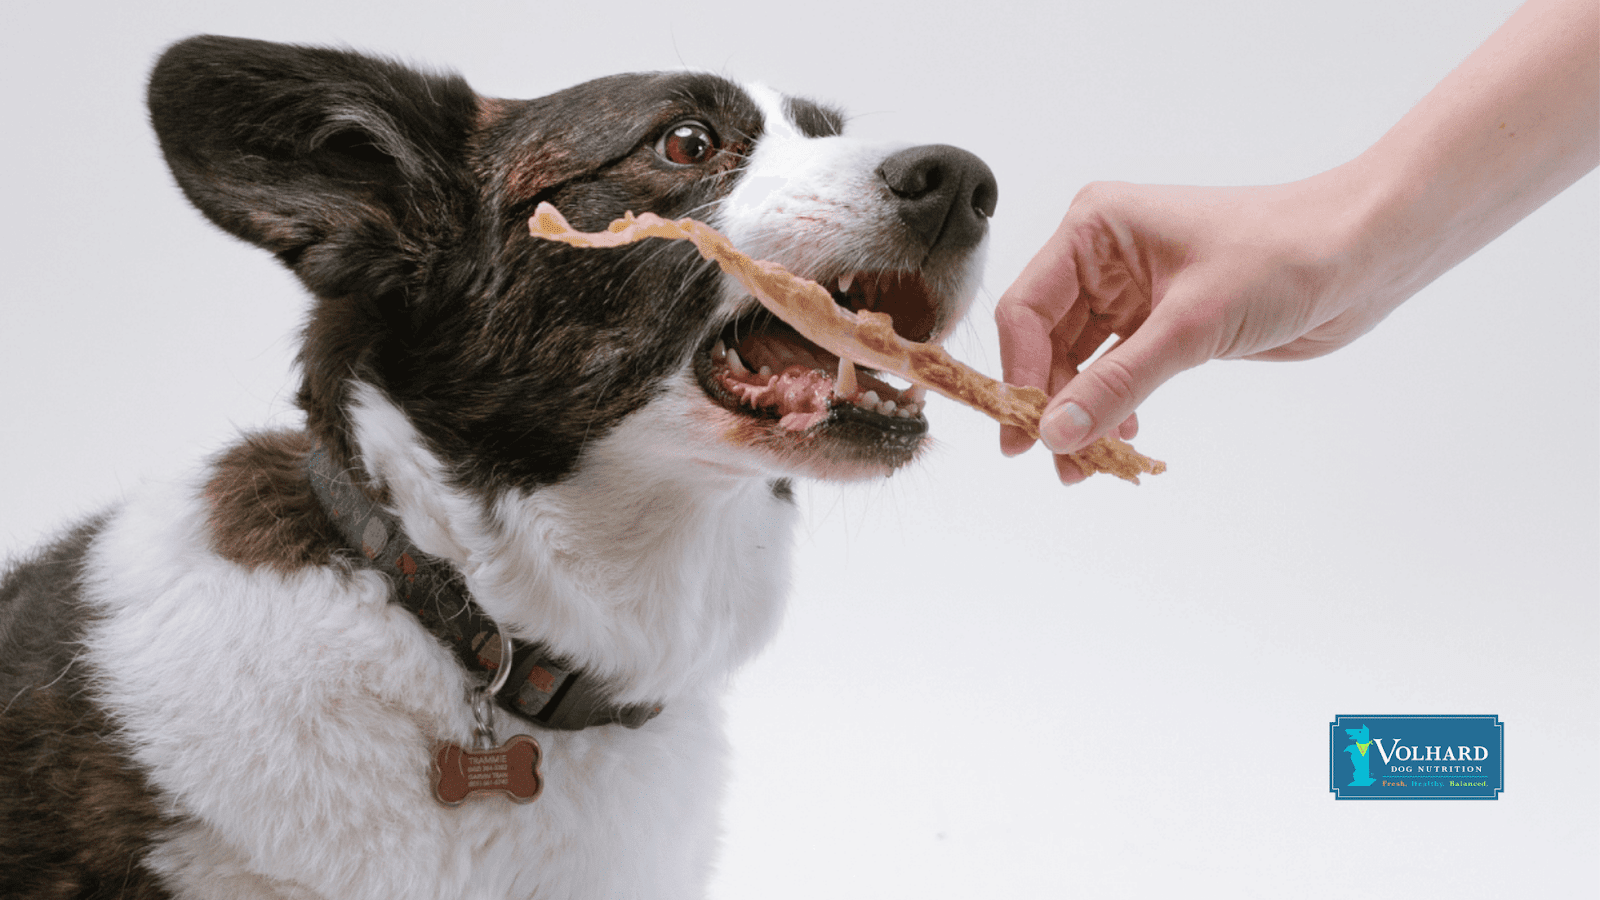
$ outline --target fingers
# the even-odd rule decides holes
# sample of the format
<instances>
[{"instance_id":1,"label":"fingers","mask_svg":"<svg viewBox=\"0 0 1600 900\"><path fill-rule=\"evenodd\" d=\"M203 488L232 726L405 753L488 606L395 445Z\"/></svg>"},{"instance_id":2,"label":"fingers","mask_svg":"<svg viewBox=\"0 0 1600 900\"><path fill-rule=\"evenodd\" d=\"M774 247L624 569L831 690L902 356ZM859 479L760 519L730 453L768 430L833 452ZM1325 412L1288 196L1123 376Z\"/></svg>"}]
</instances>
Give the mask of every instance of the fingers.
<instances>
[{"instance_id":1,"label":"fingers","mask_svg":"<svg viewBox=\"0 0 1600 900\"><path fill-rule=\"evenodd\" d=\"M1130 441L1137 437L1139 430L1139 421L1136 413L1127 418L1117 429L1117 436L1123 440Z\"/></svg>"},{"instance_id":2,"label":"fingers","mask_svg":"<svg viewBox=\"0 0 1600 900\"><path fill-rule=\"evenodd\" d=\"M1054 234L1002 296L995 311L1005 381L1038 388L1055 395L1046 411L1047 444L1057 453L1074 452L1111 431L1131 437L1139 429L1133 408L1170 375L1199 361L1165 356L1145 320L1152 314L1150 254L1140 245L1123 186L1091 185L1082 190ZM1000 448L1007 455L1021 454L1035 442L1021 428L1001 427ZM1085 477L1071 461L1058 456L1056 464L1061 481L1071 484ZM1124 339L1080 374L1079 367L1114 336Z\"/></svg>"},{"instance_id":3,"label":"fingers","mask_svg":"<svg viewBox=\"0 0 1600 900\"><path fill-rule=\"evenodd\" d=\"M1009 425L1002 425L1000 439L1002 453L1007 456L1016 456L1025 452L1033 446L1036 440L1024 430L1018 427Z\"/></svg>"},{"instance_id":4,"label":"fingers","mask_svg":"<svg viewBox=\"0 0 1600 900\"><path fill-rule=\"evenodd\" d=\"M1009 302L1003 297L995 312L999 333L1003 380L1013 384L1036 387L1047 392L1051 390L1051 373L1055 363L1050 336L1054 323L1047 320L1048 312L1044 313L1019 301ZM1033 445L1035 439L1022 429L1014 426L1001 426L1001 450L1007 457L1023 453Z\"/></svg>"},{"instance_id":5,"label":"fingers","mask_svg":"<svg viewBox=\"0 0 1600 900\"><path fill-rule=\"evenodd\" d=\"M1082 482L1088 478L1089 474L1080 469L1069 456L1054 456L1054 463L1058 478L1063 485L1069 486Z\"/></svg>"},{"instance_id":6,"label":"fingers","mask_svg":"<svg viewBox=\"0 0 1600 900\"><path fill-rule=\"evenodd\" d=\"M1124 437L1137 432L1136 408L1170 377L1209 358L1203 348L1211 342L1159 314L1151 316L1141 326L1072 379L1050 402L1040 423L1041 439L1055 454L1073 453L1115 430Z\"/></svg>"},{"instance_id":7,"label":"fingers","mask_svg":"<svg viewBox=\"0 0 1600 900\"><path fill-rule=\"evenodd\" d=\"M1033 258L999 300L995 310L1003 377L1009 383L1050 391L1053 371L1058 364L1055 351L1055 340L1063 331L1074 332L1082 327L1087 318L1087 307L1075 303L1079 296L1076 266L1070 246L1068 226L1064 219L1062 226ZM1003 426L1001 430L1001 449L1008 457L1020 454L1032 446L1034 439L1019 427Z\"/></svg>"},{"instance_id":8,"label":"fingers","mask_svg":"<svg viewBox=\"0 0 1600 900\"><path fill-rule=\"evenodd\" d=\"M1064 455L1056 455L1053 459L1058 478L1063 485L1070 486L1086 480L1090 474L1082 470L1073 462L1072 457ZM1118 427L1118 436L1124 440L1130 440L1137 436L1138 425L1136 416L1131 416Z\"/></svg>"},{"instance_id":9,"label":"fingers","mask_svg":"<svg viewBox=\"0 0 1600 900\"><path fill-rule=\"evenodd\" d=\"M1012 383L1045 388L1053 354L1051 338L1079 298L1077 265L1070 244L1070 227L1065 219L1061 227L1031 260L998 301L995 312L999 333L1003 372L1006 380Z\"/></svg>"}]
</instances>

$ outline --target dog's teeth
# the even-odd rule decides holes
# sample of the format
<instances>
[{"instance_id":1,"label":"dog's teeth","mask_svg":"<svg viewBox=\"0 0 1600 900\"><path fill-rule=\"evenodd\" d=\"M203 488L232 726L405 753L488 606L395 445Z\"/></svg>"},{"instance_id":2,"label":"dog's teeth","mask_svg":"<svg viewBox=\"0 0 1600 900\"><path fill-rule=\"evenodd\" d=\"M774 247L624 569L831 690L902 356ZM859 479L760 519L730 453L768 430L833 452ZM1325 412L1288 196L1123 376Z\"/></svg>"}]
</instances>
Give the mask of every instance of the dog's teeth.
<instances>
[{"instance_id":1,"label":"dog's teeth","mask_svg":"<svg viewBox=\"0 0 1600 900\"><path fill-rule=\"evenodd\" d=\"M862 405L870 409L875 409L880 401L878 396L875 391L868 390L863 396L861 400Z\"/></svg>"},{"instance_id":2,"label":"dog's teeth","mask_svg":"<svg viewBox=\"0 0 1600 900\"><path fill-rule=\"evenodd\" d=\"M736 375L744 376L750 374L748 369L744 366L735 349L729 347L726 352L726 360L730 370Z\"/></svg>"},{"instance_id":3,"label":"dog's teeth","mask_svg":"<svg viewBox=\"0 0 1600 900\"><path fill-rule=\"evenodd\" d=\"M834 395L846 399L852 398L858 390L855 367L851 360L841 357L839 363L837 374L834 385Z\"/></svg>"},{"instance_id":4,"label":"dog's teeth","mask_svg":"<svg viewBox=\"0 0 1600 900\"><path fill-rule=\"evenodd\" d=\"M902 407L896 411L895 416L902 418L911 418L914 414L908 407Z\"/></svg>"},{"instance_id":5,"label":"dog's teeth","mask_svg":"<svg viewBox=\"0 0 1600 900\"><path fill-rule=\"evenodd\" d=\"M759 371L758 374L761 379L766 380L770 379L773 374L772 369L768 366L762 366Z\"/></svg>"},{"instance_id":6,"label":"dog's teeth","mask_svg":"<svg viewBox=\"0 0 1600 900\"><path fill-rule=\"evenodd\" d=\"M902 393L902 402L906 404L919 404L924 401L927 391L925 386L919 384L915 384Z\"/></svg>"},{"instance_id":7,"label":"dog's teeth","mask_svg":"<svg viewBox=\"0 0 1600 900\"><path fill-rule=\"evenodd\" d=\"M839 277L838 287L839 293L847 293L854 281L855 276L853 272Z\"/></svg>"},{"instance_id":8,"label":"dog's teeth","mask_svg":"<svg viewBox=\"0 0 1600 900\"><path fill-rule=\"evenodd\" d=\"M727 349L724 342L719 339L714 346L711 352L711 356L712 360L719 363L725 360L727 353Z\"/></svg>"},{"instance_id":9,"label":"dog's teeth","mask_svg":"<svg viewBox=\"0 0 1600 900\"><path fill-rule=\"evenodd\" d=\"M896 409L896 403L892 400L883 400L879 406L879 411L885 415L892 415Z\"/></svg>"}]
</instances>

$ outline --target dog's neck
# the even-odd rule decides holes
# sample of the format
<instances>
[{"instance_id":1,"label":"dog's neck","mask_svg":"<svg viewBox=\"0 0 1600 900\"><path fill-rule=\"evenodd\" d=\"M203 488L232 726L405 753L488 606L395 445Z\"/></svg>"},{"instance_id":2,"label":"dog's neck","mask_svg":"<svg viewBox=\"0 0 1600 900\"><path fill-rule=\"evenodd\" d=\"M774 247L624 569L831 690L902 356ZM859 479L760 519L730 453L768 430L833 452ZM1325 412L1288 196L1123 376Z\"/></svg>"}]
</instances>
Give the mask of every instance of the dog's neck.
<instances>
[{"instance_id":1,"label":"dog's neck","mask_svg":"<svg viewBox=\"0 0 1600 900\"><path fill-rule=\"evenodd\" d=\"M661 704L619 705L610 701L608 686L541 645L502 637L502 628L473 601L454 568L419 549L407 536L401 523L374 501L324 445L317 444L308 455L308 473L316 498L351 548L358 551L367 564L389 578L392 599L416 616L420 623L454 651L466 669L496 690L495 700L518 715L552 729L572 730L615 723L638 728L661 711Z\"/></svg>"},{"instance_id":2,"label":"dog's neck","mask_svg":"<svg viewBox=\"0 0 1600 900\"><path fill-rule=\"evenodd\" d=\"M374 387L360 385L351 410L361 465L387 492L393 512L419 549L449 562L484 612L520 640L541 644L614 687L613 701L622 705L669 703L681 691L717 684L766 644L781 618L795 508L784 487L756 474L685 464L680 447L664 448L656 425L674 418L645 409L585 450L582 464L558 484L483 499L452 487L443 464L431 454L405 416Z\"/></svg>"}]
</instances>

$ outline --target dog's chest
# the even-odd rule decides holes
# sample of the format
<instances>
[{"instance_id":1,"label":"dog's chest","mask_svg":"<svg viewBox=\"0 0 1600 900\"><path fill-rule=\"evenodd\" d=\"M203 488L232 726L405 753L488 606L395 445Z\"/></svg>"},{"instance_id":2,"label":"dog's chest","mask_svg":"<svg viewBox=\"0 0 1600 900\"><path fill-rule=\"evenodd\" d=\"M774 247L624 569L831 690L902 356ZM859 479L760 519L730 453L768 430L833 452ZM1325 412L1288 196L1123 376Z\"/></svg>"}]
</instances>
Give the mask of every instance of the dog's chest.
<instances>
[{"instance_id":1,"label":"dog's chest","mask_svg":"<svg viewBox=\"0 0 1600 900\"><path fill-rule=\"evenodd\" d=\"M288 574L243 568L212 553L201 492L183 486L134 499L109 523L91 555L85 593L100 617L86 638L86 661L100 678L99 702L116 713L135 760L184 823L152 853L151 865L202 896L278 897L304 890L335 897L492 897L562 895L608 886L599 896L691 896L708 867L723 759L715 681L703 679L706 662L676 647L683 639L712 633L741 646L739 606L774 588L765 577L707 580L706 533L692 530L677 547L649 540L637 566L601 566L592 544L571 534L543 546L541 561L570 585L590 584L579 605L639 607L625 617L633 636L615 643L616 663L630 667L641 692L672 687L663 713L638 732L612 726L572 733L545 731L499 716L502 736L525 729L543 745L545 792L530 805L489 796L450 810L432 799L427 761L437 740L470 741L467 675L450 653L389 597L388 587L375 573L311 567ZM702 574L691 584L679 584L672 558ZM698 609L696 620L668 620L665 609ZM722 664L748 650L713 645ZM698 590L695 603L662 591ZM568 610L564 629L584 618ZM664 606L653 609L646 586ZM508 566L504 586L518 582Z\"/></svg>"}]
</instances>

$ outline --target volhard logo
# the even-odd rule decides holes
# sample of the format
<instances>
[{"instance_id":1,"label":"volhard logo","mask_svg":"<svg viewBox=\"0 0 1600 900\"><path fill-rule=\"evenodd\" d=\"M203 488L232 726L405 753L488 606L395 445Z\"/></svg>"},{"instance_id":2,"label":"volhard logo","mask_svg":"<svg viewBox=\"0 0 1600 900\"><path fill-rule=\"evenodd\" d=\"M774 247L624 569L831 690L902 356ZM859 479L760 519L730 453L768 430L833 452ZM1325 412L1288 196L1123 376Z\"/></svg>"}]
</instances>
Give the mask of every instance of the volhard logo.
<instances>
[{"instance_id":1,"label":"volhard logo","mask_svg":"<svg viewBox=\"0 0 1600 900\"><path fill-rule=\"evenodd\" d=\"M1455 716L1341 715L1330 724L1330 790L1339 799L1497 799L1504 787L1503 726L1496 716Z\"/></svg>"}]
</instances>

